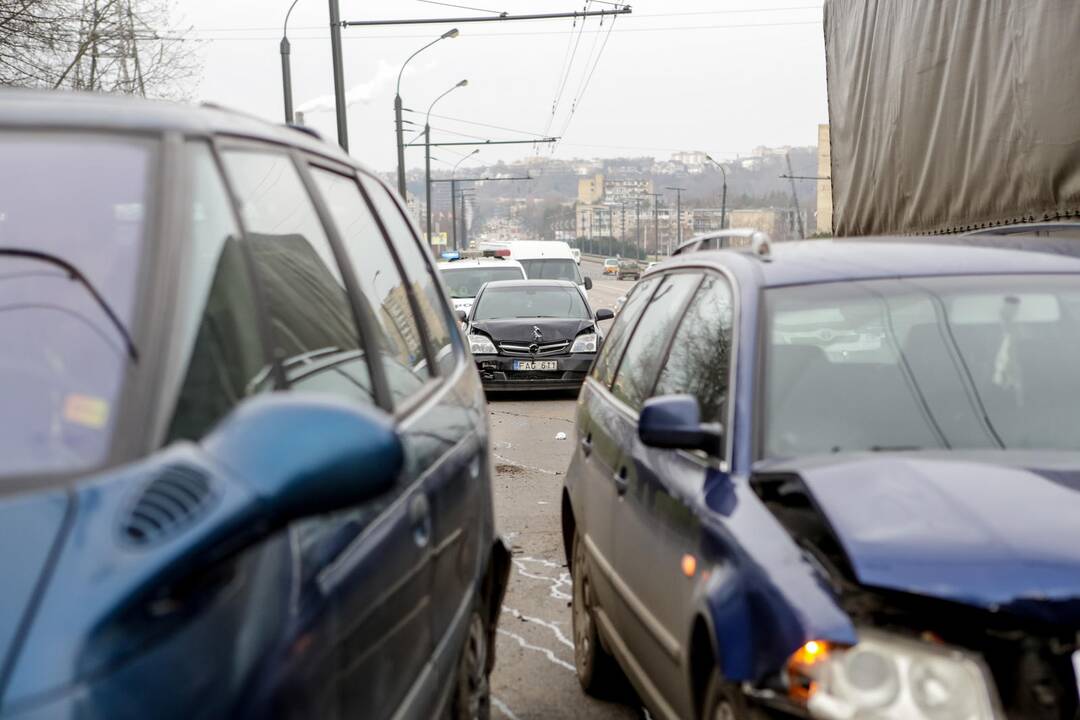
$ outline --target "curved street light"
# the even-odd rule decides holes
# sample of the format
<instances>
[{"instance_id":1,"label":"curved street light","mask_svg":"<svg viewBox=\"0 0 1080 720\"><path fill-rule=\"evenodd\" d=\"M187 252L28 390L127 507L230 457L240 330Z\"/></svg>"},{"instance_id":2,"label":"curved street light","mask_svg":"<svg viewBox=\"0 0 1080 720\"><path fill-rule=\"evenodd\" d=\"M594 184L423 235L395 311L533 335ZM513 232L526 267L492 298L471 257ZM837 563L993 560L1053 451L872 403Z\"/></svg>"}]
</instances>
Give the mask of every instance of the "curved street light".
<instances>
[{"instance_id":1,"label":"curved street light","mask_svg":"<svg viewBox=\"0 0 1080 720\"><path fill-rule=\"evenodd\" d=\"M451 92L458 88L467 86L468 80L464 79L459 82L435 98L430 105L426 114L424 130L425 144L425 175L426 197L426 223L427 241L430 247L432 243L431 173L430 168L430 115L436 103Z\"/></svg>"},{"instance_id":2,"label":"curved street light","mask_svg":"<svg viewBox=\"0 0 1080 720\"><path fill-rule=\"evenodd\" d=\"M402 199L406 199L406 190L404 160L403 125L402 112L402 101L400 95L400 86L404 70L410 61L423 51L442 40L446 39L455 38L460 34L458 28L454 28L428 43L410 55L402 65L397 78L394 103L398 160L398 189Z\"/></svg>"},{"instance_id":3,"label":"curved street light","mask_svg":"<svg viewBox=\"0 0 1080 720\"><path fill-rule=\"evenodd\" d=\"M726 202L727 186L726 169L709 155L705 154L706 159L718 168L722 172L723 178L722 198L721 207L721 229L725 229L726 225Z\"/></svg>"},{"instance_id":4,"label":"curved street light","mask_svg":"<svg viewBox=\"0 0 1080 720\"><path fill-rule=\"evenodd\" d=\"M456 181L455 179L456 171L462 162L471 157L479 153L481 149L477 148L463 156L454 164L451 174L451 212L453 245L453 249L457 250L459 246L458 239L458 225L456 207ZM462 222L465 223L464 204L464 191L462 194Z\"/></svg>"},{"instance_id":5,"label":"curved street light","mask_svg":"<svg viewBox=\"0 0 1080 720\"><path fill-rule=\"evenodd\" d=\"M280 44L280 52L281 56L284 100L285 120L289 124L293 123L293 112L291 78L290 55L291 46L287 38L287 27L290 15L299 0L293 0L286 14L283 26L283 35Z\"/></svg>"}]
</instances>

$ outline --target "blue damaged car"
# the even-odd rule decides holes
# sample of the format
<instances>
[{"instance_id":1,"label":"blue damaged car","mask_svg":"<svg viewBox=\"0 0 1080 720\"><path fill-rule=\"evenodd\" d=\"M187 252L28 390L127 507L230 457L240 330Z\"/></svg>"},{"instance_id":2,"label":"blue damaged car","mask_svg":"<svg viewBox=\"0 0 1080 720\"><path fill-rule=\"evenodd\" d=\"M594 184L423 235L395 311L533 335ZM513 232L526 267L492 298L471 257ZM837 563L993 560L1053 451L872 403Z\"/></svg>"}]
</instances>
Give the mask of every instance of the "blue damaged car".
<instances>
[{"instance_id":1,"label":"blue damaged car","mask_svg":"<svg viewBox=\"0 0 1080 720\"><path fill-rule=\"evenodd\" d=\"M573 628L578 679L586 692L603 694L621 670L656 717L725 719L780 713L806 717L940 720L1077 717L1080 634L1080 259L1035 252L890 242L801 242L682 254L647 273L630 294L578 398L575 452L565 480L562 511L565 548L573 579Z\"/></svg>"},{"instance_id":2,"label":"blue damaged car","mask_svg":"<svg viewBox=\"0 0 1080 720\"><path fill-rule=\"evenodd\" d=\"M394 192L339 149L300 132L225 111L102 96L0 90L0 583L0 717L24 720L188 720L194 718L487 718L495 627L510 564L507 550L494 534L485 398L434 268Z\"/></svg>"}]
</instances>

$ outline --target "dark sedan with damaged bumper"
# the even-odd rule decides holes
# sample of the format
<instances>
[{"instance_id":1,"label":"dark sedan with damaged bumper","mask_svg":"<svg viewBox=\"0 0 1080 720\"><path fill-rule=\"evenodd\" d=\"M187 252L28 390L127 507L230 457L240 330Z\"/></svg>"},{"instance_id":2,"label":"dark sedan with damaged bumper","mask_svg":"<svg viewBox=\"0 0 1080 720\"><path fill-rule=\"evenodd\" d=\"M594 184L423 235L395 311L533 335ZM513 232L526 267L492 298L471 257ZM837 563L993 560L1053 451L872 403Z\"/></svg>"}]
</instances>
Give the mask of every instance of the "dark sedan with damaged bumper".
<instances>
[{"instance_id":1,"label":"dark sedan with damaged bumper","mask_svg":"<svg viewBox=\"0 0 1080 720\"><path fill-rule=\"evenodd\" d=\"M1046 254L968 247L818 241L755 249L687 253L644 277L630 293L582 390L577 417L577 448L566 476L562 509L565 547L573 579L573 626L578 679L588 692L602 692L620 670L630 678L655 718L744 718L763 708L822 719L893 719L1076 718L1080 664L1080 340L1080 261Z\"/></svg>"},{"instance_id":2,"label":"dark sedan with damaged bumper","mask_svg":"<svg viewBox=\"0 0 1080 720\"><path fill-rule=\"evenodd\" d=\"M531 390L576 389L580 387L604 338L597 322L614 317L610 309L601 309L593 313L580 289L571 281L491 281L481 288L471 312L466 319L468 340L485 390Z\"/></svg>"}]
</instances>

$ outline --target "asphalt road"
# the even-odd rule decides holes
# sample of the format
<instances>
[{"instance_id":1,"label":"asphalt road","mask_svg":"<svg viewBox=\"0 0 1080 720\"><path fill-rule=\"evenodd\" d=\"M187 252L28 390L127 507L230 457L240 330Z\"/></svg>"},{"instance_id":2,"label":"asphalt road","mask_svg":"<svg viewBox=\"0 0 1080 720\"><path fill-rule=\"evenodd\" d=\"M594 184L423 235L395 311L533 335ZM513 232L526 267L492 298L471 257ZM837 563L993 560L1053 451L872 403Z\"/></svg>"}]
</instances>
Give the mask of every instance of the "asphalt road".
<instances>
[{"instance_id":1,"label":"asphalt road","mask_svg":"<svg viewBox=\"0 0 1080 720\"><path fill-rule=\"evenodd\" d=\"M496 476L494 491L497 528L513 545L513 566L498 633L497 662L492 678L493 716L524 720L532 718L587 718L618 719L647 717L630 689L611 701L598 701L584 695L575 675L570 608L571 586L560 533L560 496L563 479L574 445L575 398L570 394L546 393L489 397L489 411ZM594 279L594 288L589 294L594 309L613 306L616 298L627 291L634 282L601 279L599 264L582 261L582 271ZM557 439L558 433L565 433L565 439Z\"/></svg>"}]
</instances>

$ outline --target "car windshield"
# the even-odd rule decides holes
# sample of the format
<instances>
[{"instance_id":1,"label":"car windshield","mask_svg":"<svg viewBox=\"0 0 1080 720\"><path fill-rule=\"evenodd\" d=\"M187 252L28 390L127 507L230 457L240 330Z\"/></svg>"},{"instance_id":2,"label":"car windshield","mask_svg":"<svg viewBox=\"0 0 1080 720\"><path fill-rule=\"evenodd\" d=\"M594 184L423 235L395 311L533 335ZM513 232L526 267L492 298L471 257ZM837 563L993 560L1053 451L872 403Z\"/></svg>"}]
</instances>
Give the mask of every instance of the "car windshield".
<instances>
[{"instance_id":1,"label":"car windshield","mask_svg":"<svg viewBox=\"0 0 1080 720\"><path fill-rule=\"evenodd\" d=\"M529 279L544 280L566 280L580 285L583 281L576 263L570 258L564 259L519 259L519 263L523 266L526 275Z\"/></svg>"},{"instance_id":2,"label":"car windshield","mask_svg":"<svg viewBox=\"0 0 1080 720\"><path fill-rule=\"evenodd\" d=\"M765 367L763 456L778 457L848 451L1003 448L1079 450L1080 446L1080 275L936 278L855 282L772 289L766 292L768 322Z\"/></svg>"},{"instance_id":3,"label":"car windshield","mask_svg":"<svg viewBox=\"0 0 1080 720\"><path fill-rule=\"evenodd\" d=\"M456 299L471 298L475 297L481 286L485 283L491 281L511 280L523 278L522 270L516 266L482 266L474 267L445 268L441 269L442 277L451 297Z\"/></svg>"},{"instance_id":4,"label":"car windshield","mask_svg":"<svg viewBox=\"0 0 1080 720\"><path fill-rule=\"evenodd\" d=\"M559 318L587 319L591 316L579 291L575 287L541 286L532 286L527 283L510 287L487 288L481 296L473 318L477 321L499 319L547 317Z\"/></svg>"},{"instance_id":5,"label":"car windshield","mask_svg":"<svg viewBox=\"0 0 1080 720\"><path fill-rule=\"evenodd\" d=\"M618 265L619 261L613 258L609 258L604 261L604 265L608 267L613 267Z\"/></svg>"},{"instance_id":6,"label":"car windshield","mask_svg":"<svg viewBox=\"0 0 1080 720\"><path fill-rule=\"evenodd\" d=\"M106 459L124 374L130 360L123 335L85 285L72 279L62 267L36 258L0 253L0 335L8 339L0 350L0 428L1 477L73 472L99 465ZM146 191L152 145L127 138L75 135L7 133L0 136L0 166L13 171L0 173L0 250L29 250L53 256L77 268L101 294L123 328L131 328L146 205Z\"/></svg>"}]
</instances>

